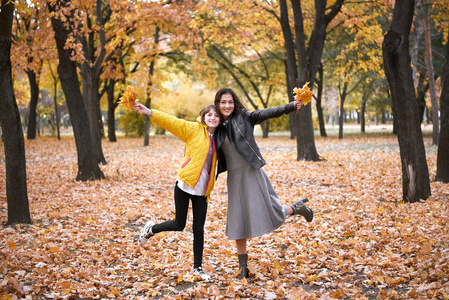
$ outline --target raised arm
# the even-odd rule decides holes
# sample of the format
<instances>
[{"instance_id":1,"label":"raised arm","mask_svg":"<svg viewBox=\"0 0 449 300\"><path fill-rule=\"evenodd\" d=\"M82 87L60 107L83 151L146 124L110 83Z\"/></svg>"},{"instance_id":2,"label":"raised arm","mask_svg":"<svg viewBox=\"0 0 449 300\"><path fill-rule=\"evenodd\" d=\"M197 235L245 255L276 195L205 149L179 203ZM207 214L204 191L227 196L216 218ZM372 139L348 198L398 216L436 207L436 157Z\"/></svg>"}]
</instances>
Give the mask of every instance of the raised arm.
<instances>
[{"instance_id":1,"label":"raised arm","mask_svg":"<svg viewBox=\"0 0 449 300\"><path fill-rule=\"evenodd\" d=\"M260 110L253 111L249 111L247 112L250 122L255 125L260 123L270 118L277 118L285 114L288 114L294 111L299 109L302 105L302 103L299 99L289 103L281 106L276 107L272 107Z\"/></svg>"},{"instance_id":2,"label":"raised arm","mask_svg":"<svg viewBox=\"0 0 449 300\"><path fill-rule=\"evenodd\" d=\"M148 115L153 123L161 127L170 132L174 135L180 139L185 142L190 136L193 132L195 127L198 126L198 122L190 122L157 110L153 110L148 108L141 104L136 101L134 105L135 111L142 114Z\"/></svg>"}]
</instances>

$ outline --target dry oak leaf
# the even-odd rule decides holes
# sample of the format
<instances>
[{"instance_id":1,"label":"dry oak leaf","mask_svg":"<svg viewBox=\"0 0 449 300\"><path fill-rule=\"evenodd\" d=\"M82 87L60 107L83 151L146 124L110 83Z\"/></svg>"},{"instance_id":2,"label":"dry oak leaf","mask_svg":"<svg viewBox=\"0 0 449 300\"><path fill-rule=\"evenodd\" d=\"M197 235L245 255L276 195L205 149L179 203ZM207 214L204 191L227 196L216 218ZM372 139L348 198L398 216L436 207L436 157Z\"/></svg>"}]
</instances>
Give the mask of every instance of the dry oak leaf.
<instances>
[{"instance_id":1,"label":"dry oak leaf","mask_svg":"<svg viewBox=\"0 0 449 300\"><path fill-rule=\"evenodd\" d=\"M301 101L303 105L307 105L311 101L313 93L312 92L308 86L309 82L306 82L302 88L294 88L293 91L296 95L295 94L295 99Z\"/></svg>"},{"instance_id":2,"label":"dry oak leaf","mask_svg":"<svg viewBox=\"0 0 449 300\"><path fill-rule=\"evenodd\" d=\"M134 87L132 86L127 86L127 89L125 93L124 92L124 96L119 99L121 104L128 108L128 109L132 111L135 101L136 100L138 95Z\"/></svg>"}]
</instances>

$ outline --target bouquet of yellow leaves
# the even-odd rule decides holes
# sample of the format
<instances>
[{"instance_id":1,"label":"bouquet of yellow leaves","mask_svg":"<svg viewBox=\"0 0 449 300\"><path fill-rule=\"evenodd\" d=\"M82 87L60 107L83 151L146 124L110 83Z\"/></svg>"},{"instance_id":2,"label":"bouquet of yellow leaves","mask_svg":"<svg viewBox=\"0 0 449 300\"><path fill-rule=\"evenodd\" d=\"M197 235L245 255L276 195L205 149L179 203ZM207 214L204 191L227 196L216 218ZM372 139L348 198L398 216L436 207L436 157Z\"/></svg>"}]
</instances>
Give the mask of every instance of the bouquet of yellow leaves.
<instances>
[{"instance_id":1,"label":"bouquet of yellow leaves","mask_svg":"<svg viewBox=\"0 0 449 300\"><path fill-rule=\"evenodd\" d=\"M132 111L133 110L135 101L138 95L136 91L133 86L128 86L126 91L124 94L124 96L119 99L121 104L128 108L128 109Z\"/></svg>"},{"instance_id":2,"label":"bouquet of yellow leaves","mask_svg":"<svg viewBox=\"0 0 449 300\"><path fill-rule=\"evenodd\" d=\"M309 82L306 82L304 86L301 88L294 88L293 91L296 95L295 94L295 99L301 101L303 105L307 105L310 101L311 103L313 93L312 92L308 86Z\"/></svg>"}]
</instances>

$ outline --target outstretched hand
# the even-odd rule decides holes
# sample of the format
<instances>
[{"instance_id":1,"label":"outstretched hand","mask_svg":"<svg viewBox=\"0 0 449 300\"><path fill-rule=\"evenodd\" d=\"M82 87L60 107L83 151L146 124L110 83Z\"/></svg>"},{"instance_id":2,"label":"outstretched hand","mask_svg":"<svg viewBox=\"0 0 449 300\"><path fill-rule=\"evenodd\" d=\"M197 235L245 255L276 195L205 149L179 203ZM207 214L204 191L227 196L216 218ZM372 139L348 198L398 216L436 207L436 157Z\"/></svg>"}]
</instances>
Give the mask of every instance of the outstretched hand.
<instances>
[{"instance_id":1,"label":"outstretched hand","mask_svg":"<svg viewBox=\"0 0 449 300\"><path fill-rule=\"evenodd\" d=\"M150 116L152 115L152 111L140 103L139 103L137 99L134 104L134 110L138 113L144 114Z\"/></svg>"},{"instance_id":2,"label":"outstretched hand","mask_svg":"<svg viewBox=\"0 0 449 300\"><path fill-rule=\"evenodd\" d=\"M302 106L303 105L301 100L295 100L294 103L294 107L297 109L295 110L299 110Z\"/></svg>"}]
</instances>

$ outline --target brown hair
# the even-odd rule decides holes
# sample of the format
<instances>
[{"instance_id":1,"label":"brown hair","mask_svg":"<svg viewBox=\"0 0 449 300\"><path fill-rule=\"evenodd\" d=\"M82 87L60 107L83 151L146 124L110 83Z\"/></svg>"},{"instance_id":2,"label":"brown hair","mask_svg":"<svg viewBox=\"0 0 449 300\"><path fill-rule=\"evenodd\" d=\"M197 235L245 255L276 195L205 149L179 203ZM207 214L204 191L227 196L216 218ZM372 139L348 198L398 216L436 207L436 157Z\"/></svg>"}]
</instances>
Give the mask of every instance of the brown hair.
<instances>
[{"instance_id":1,"label":"brown hair","mask_svg":"<svg viewBox=\"0 0 449 300\"><path fill-rule=\"evenodd\" d=\"M201 118L201 123L204 124L205 124L205 115L211 111L212 110L214 110L219 114L220 118L220 124L221 122L221 115L218 109L215 105L212 104L205 107L201 110L199 114Z\"/></svg>"},{"instance_id":2,"label":"brown hair","mask_svg":"<svg viewBox=\"0 0 449 300\"><path fill-rule=\"evenodd\" d=\"M221 97L225 94L229 94L233 97L234 105L234 111L231 113L233 114L248 110L246 108L241 102L236 94L232 89L228 88L222 88L216 93L215 98L214 104L218 109L221 99ZM222 119L222 116L219 110L218 111Z\"/></svg>"}]
</instances>

